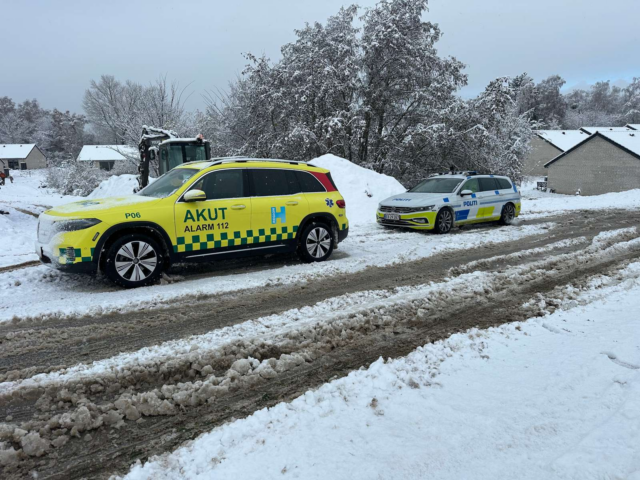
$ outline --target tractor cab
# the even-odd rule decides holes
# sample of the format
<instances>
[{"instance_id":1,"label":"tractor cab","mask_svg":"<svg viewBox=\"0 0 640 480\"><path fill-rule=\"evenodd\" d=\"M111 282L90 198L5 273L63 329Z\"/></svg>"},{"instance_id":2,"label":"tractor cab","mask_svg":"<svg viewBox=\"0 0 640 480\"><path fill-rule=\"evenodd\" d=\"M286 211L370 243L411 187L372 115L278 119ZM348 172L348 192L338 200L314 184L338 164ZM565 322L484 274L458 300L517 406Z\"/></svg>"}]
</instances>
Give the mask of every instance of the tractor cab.
<instances>
[{"instance_id":1,"label":"tractor cab","mask_svg":"<svg viewBox=\"0 0 640 480\"><path fill-rule=\"evenodd\" d=\"M210 152L209 143L200 138L194 139L168 139L158 145L157 150L159 169L159 174L162 175L177 166L187 162L202 161L210 159Z\"/></svg>"},{"instance_id":2,"label":"tractor cab","mask_svg":"<svg viewBox=\"0 0 640 480\"><path fill-rule=\"evenodd\" d=\"M144 126L139 144L140 157L139 172L139 186L136 191L148 185L148 179L151 172L161 175L178 166L188 162L208 160L211 158L210 144L201 134L194 138L181 138L173 131L154 127Z\"/></svg>"}]
</instances>

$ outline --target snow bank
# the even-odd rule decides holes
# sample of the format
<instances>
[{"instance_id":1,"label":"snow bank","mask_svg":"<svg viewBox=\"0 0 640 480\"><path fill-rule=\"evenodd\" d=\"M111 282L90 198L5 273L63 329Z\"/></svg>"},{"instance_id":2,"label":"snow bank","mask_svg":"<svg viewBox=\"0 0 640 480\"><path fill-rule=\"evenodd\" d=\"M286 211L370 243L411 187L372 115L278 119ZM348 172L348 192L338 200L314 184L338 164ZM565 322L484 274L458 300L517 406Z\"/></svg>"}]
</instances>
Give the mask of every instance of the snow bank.
<instances>
[{"instance_id":1,"label":"snow bank","mask_svg":"<svg viewBox=\"0 0 640 480\"><path fill-rule=\"evenodd\" d=\"M121 175L115 175L101 182L99 186L90 194L89 193L88 198L100 198L122 196L130 195L134 193L134 188L138 187L138 183L137 176L132 174L125 174Z\"/></svg>"},{"instance_id":2,"label":"snow bank","mask_svg":"<svg viewBox=\"0 0 640 480\"><path fill-rule=\"evenodd\" d=\"M338 189L345 199L347 207L347 216L351 225L371 223L375 221L375 213L379 202L390 196L405 192L406 190L395 178L361 167L347 160L333 155L327 154L312 160L310 163L319 167L329 169L332 177Z\"/></svg>"},{"instance_id":3,"label":"snow bank","mask_svg":"<svg viewBox=\"0 0 640 480\"><path fill-rule=\"evenodd\" d=\"M307 393L289 403L283 403L220 427L169 454L154 458L144 465L137 463L126 478L130 480L152 479L283 478L288 474L304 479L433 478L517 479L638 478L640 459L635 446L640 443L640 375L640 357L636 340L640 334L637 307L640 264L634 263L621 272L622 283L602 288L598 285L582 296L592 304L570 308L575 301L547 316L485 330L474 329L417 349L406 357L386 362L381 358L365 370L359 370Z\"/></svg>"}]
</instances>

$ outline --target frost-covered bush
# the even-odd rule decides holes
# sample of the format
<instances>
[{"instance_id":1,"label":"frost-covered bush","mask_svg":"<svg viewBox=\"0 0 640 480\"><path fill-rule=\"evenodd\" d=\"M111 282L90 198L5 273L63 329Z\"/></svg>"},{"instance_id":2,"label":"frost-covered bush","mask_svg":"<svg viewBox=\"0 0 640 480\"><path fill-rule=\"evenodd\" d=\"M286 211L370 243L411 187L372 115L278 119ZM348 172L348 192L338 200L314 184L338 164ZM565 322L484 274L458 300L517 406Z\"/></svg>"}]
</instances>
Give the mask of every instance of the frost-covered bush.
<instances>
[{"instance_id":1,"label":"frost-covered bush","mask_svg":"<svg viewBox=\"0 0 640 480\"><path fill-rule=\"evenodd\" d=\"M113 175L113 171L108 172L80 162L71 161L49 169L46 176L46 183L47 187L52 188L64 195L68 195L85 196L89 194L104 180Z\"/></svg>"}]
</instances>

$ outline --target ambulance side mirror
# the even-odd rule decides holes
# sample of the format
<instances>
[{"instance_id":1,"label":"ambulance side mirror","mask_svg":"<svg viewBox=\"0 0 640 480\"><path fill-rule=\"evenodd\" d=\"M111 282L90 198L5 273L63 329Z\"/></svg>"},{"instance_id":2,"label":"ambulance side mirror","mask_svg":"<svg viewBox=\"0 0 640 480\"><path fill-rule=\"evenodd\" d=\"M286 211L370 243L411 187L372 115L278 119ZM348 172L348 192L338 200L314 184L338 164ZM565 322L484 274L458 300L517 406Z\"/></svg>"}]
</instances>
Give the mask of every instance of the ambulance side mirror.
<instances>
[{"instance_id":1,"label":"ambulance side mirror","mask_svg":"<svg viewBox=\"0 0 640 480\"><path fill-rule=\"evenodd\" d=\"M463 190L460 192L460 196L462 196L462 197L471 195L474 193L470 190Z\"/></svg>"},{"instance_id":2,"label":"ambulance side mirror","mask_svg":"<svg viewBox=\"0 0 640 480\"><path fill-rule=\"evenodd\" d=\"M194 189L189 191L184 195L183 199L185 202L189 202L204 201L207 199L206 194L203 190Z\"/></svg>"}]
</instances>

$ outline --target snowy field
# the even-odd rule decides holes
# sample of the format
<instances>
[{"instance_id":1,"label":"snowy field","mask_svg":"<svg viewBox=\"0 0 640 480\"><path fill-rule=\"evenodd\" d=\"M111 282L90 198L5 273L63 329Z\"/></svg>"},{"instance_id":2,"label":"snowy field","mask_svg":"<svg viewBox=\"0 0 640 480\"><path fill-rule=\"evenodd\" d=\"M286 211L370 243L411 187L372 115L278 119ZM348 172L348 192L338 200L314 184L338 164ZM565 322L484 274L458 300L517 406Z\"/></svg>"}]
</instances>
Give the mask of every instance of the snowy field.
<instances>
[{"instance_id":1,"label":"snowy field","mask_svg":"<svg viewBox=\"0 0 640 480\"><path fill-rule=\"evenodd\" d=\"M283 403L211 431L173 453L133 467L127 480L192 478L205 479L242 478L364 479L379 478L408 479L500 478L521 479L640 479L640 323L637 316L637 297L640 293L640 263L634 263L621 272L622 282L609 286L607 277L593 283L592 288L547 316L486 330L471 330L423 347L404 358L377 361L369 367L332 382L289 403Z\"/></svg>"}]
</instances>

